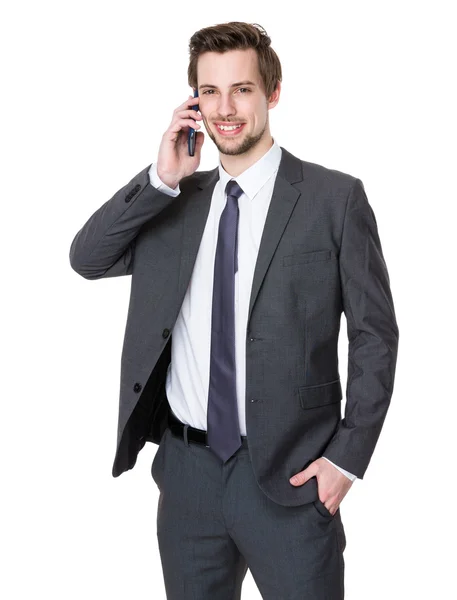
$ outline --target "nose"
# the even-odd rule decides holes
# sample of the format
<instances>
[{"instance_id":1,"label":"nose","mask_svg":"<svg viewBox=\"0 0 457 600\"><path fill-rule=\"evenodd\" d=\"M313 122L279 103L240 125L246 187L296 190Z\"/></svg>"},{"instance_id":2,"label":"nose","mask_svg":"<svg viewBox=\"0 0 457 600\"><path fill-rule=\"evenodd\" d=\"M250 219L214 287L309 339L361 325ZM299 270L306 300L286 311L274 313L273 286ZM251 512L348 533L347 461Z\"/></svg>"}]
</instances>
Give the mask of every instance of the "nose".
<instances>
[{"instance_id":1,"label":"nose","mask_svg":"<svg viewBox=\"0 0 457 600\"><path fill-rule=\"evenodd\" d=\"M218 111L221 116L220 120L224 120L224 119L228 120L228 117L233 116L236 112L232 95L229 94L225 96L221 94L221 98L219 102ZM222 118L222 115L226 116Z\"/></svg>"}]
</instances>

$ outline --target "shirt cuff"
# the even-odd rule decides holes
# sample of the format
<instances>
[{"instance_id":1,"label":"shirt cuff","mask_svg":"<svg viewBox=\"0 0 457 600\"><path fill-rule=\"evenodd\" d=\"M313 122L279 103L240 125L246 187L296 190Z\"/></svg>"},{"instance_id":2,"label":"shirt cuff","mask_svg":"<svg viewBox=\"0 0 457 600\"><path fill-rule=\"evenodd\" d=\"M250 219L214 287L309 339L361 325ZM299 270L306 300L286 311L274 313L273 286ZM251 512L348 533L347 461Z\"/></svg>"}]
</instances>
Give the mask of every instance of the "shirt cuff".
<instances>
[{"instance_id":1,"label":"shirt cuff","mask_svg":"<svg viewBox=\"0 0 457 600\"><path fill-rule=\"evenodd\" d=\"M157 165L154 163L152 163L148 172L151 185L160 191L167 194L172 196L176 196L180 194L181 190L180 191L179 183L175 189L171 188L163 182L159 177L157 173Z\"/></svg>"},{"instance_id":2,"label":"shirt cuff","mask_svg":"<svg viewBox=\"0 0 457 600\"><path fill-rule=\"evenodd\" d=\"M343 469L331 461L327 458L325 457L321 457L324 458L334 466L347 477L352 481L356 481L354 480L358 477L357 476Z\"/></svg>"}]
</instances>

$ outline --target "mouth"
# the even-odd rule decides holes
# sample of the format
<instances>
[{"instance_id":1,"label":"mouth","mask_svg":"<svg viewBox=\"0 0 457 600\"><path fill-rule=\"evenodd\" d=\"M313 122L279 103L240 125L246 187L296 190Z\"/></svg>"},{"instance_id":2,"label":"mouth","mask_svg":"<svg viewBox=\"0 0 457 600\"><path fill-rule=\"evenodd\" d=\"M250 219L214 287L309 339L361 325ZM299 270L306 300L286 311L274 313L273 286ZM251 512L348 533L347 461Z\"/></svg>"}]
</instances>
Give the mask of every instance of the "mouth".
<instances>
[{"instance_id":1,"label":"mouth","mask_svg":"<svg viewBox=\"0 0 457 600\"><path fill-rule=\"evenodd\" d=\"M221 126L215 125L215 126L219 134L225 137L235 137L240 134L240 133L243 129L246 123L242 123L234 129L227 130L223 130L219 127Z\"/></svg>"}]
</instances>

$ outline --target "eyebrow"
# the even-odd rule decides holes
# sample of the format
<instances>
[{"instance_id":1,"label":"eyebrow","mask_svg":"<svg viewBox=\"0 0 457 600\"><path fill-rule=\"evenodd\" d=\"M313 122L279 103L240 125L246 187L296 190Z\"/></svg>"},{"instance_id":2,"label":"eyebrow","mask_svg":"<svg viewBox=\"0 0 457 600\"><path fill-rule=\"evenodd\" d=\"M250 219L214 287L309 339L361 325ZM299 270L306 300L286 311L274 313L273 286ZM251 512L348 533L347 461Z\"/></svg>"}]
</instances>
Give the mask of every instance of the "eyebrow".
<instances>
[{"instance_id":1,"label":"eyebrow","mask_svg":"<svg viewBox=\"0 0 457 600\"><path fill-rule=\"evenodd\" d=\"M239 82L234 83L229 87L236 87L242 85L248 85L257 86L254 82L247 80ZM203 84L199 86L199 89L206 88L210 88L217 89L217 86L216 86L209 84Z\"/></svg>"}]
</instances>

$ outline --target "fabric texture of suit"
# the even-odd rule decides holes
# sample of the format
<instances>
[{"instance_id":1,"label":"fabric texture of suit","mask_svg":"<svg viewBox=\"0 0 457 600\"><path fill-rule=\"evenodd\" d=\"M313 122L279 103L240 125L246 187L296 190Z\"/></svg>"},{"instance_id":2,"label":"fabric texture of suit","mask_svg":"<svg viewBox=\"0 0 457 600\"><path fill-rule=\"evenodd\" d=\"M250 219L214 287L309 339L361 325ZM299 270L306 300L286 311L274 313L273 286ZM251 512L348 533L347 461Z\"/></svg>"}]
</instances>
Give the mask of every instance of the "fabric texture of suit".
<instances>
[{"instance_id":1,"label":"fabric texture of suit","mask_svg":"<svg viewBox=\"0 0 457 600\"><path fill-rule=\"evenodd\" d=\"M282 148L282 156L259 250L251 292L246 337L246 419L250 458L258 486L270 499L284 506L295 506L313 501L318 497L315 477L298 487L291 486L289 478L322 455L362 480L373 454L389 406L393 390L399 336L388 275L373 210L369 204L362 181L350 175L301 160ZM122 354L117 444L112 473L115 477L133 467L146 441L158 444L166 428L169 408L165 392L165 380L171 356L172 330L188 286L219 170L196 172L180 181L181 194L175 198L151 186L148 165L90 217L71 243L70 262L73 269L88 280L131 274L131 292ZM345 312L349 345L345 415L341 418L342 391L339 374L337 349L341 312Z\"/></svg>"}]
</instances>

